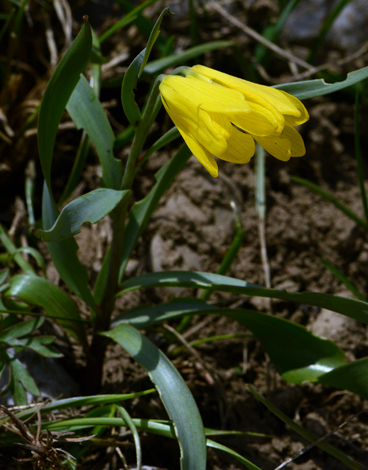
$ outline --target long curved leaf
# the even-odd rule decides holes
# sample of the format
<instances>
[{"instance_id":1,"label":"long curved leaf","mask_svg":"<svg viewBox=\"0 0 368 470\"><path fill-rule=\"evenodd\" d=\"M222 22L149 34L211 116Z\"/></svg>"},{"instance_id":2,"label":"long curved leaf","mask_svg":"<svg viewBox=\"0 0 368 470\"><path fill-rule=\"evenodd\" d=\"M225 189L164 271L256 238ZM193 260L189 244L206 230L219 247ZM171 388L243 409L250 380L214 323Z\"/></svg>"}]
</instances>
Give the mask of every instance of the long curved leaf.
<instances>
[{"instance_id":1,"label":"long curved leaf","mask_svg":"<svg viewBox=\"0 0 368 470\"><path fill-rule=\"evenodd\" d=\"M113 152L115 137L105 113L95 93L88 83L85 77L82 74L66 106L67 110L78 129L84 129L95 147L102 167L102 183L105 187L118 190L121 186L122 178L122 162L114 157Z\"/></svg>"},{"instance_id":2,"label":"long curved leaf","mask_svg":"<svg viewBox=\"0 0 368 470\"><path fill-rule=\"evenodd\" d=\"M9 288L3 293L3 300L6 305L6 298L16 298L31 305L36 305L42 307L45 311L47 316L55 319L86 349L87 343L86 335L78 309L74 302L61 290L49 281L41 277L24 275L17 275L11 278Z\"/></svg>"},{"instance_id":3,"label":"long curved leaf","mask_svg":"<svg viewBox=\"0 0 368 470\"><path fill-rule=\"evenodd\" d=\"M280 89L300 99L305 99L325 95L351 86L367 78L368 76L368 66L352 72L348 74L346 79L343 81L331 84L327 83L322 79L310 80L302 82L297 82L273 86L278 89Z\"/></svg>"},{"instance_id":4,"label":"long curved leaf","mask_svg":"<svg viewBox=\"0 0 368 470\"><path fill-rule=\"evenodd\" d=\"M78 246L73 237L60 242L48 243L48 249L55 267L63 280L74 292L90 306L93 312L96 307L94 299L88 287L88 274L86 269L77 256ZM52 227L59 214L58 210L51 196L45 180L44 184L42 202L42 216L44 229L48 229Z\"/></svg>"},{"instance_id":5,"label":"long curved leaf","mask_svg":"<svg viewBox=\"0 0 368 470\"><path fill-rule=\"evenodd\" d=\"M120 295L126 292L143 288L162 287L184 287L205 289L209 288L215 291L229 292L234 294L272 298L314 306L327 309L336 312L365 323L368 323L368 303L362 301L326 294L309 292L297 293L293 293L282 290L264 288L260 286L226 276L201 272L178 271L145 274L125 281L121 285Z\"/></svg>"},{"instance_id":6,"label":"long curved leaf","mask_svg":"<svg viewBox=\"0 0 368 470\"><path fill-rule=\"evenodd\" d=\"M355 361L337 368L330 372L320 376L317 381L323 384L345 390L348 390L361 396L366 399L368 399L368 358L367 357Z\"/></svg>"},{"instance_id":7,"label":"long curved leaf","mask_svg":"<svg viewBox=\"0 0 368 470\"><path fill-rule=\"evenodd\" d=\"M318 442L319 437L296 423L284 413L275 406L268 400L257 392L252 386L248 386L251 392L255 397L258 400L280 419L288 425L292 429L300 435L306 439L311 442L316 442L316 446L320 448L345 464L349 467L355 470L363 470L367 467L364 467L343 452L339 450L333 446L323 441Z\"/></svg>"},{"instance_id":8,"label":"long curved leaf","mask_svg":"<svg viewBox=\"0 0 368 470\"><path fill-rule=\"evenodd\" d=\"M175 319L189 315L206 315L211 314L222 315L232 318L252 331L255 336L259 339L279 373L287 380L294 383L300 383L306 381L313 381L325 373L346 364L344 353L339 347L329 340L317 337L302 326L282 318L250 310L221 308L210 305L199 299L176 299L168 303L152 307L139 307L125 313L115 319L113 326L124 323L133 325L138 328L146 328L154 323Z\"/></svg>"},{"instance_id":9,"label":"long curved leaf","mask_svg":"<svg viewBox=\"0 0 368 470\"><path fill-rule=\"evenodd\" d=\"M48 230L34 229L33 233L40 238L48 242L56 242L64 240L73 236L81 231L81 224L88 222L95 224L112 211L122 199L129 196L130 191L118 191L111 189L100 188L90 192L77 198L68 204L62 211L52 227Z\"/></svg>"},{"instance_id":10,"label":"long curved leaf","mask_svg":"<svg viewBox=\"0 0 368 470\"><path fill-rule=\"evenodd\" d=\"M173 54L169 56L149 62L145 67L144 72L150 74L154 74L163 70L167 68L178 64L183 65L187 61L196 57L202 55L207 52L218 49L232 47L236 44L232 41L224 41L218 41L208 42L188 49L182 52L177 54Z\"/></svg>"},{"instance_id":11,"label":"long curved leaf","mask_svg":"<svg viewBox=\"0 0 368 470\"><path fill-rule=\"evenodd\" d=\"M44 176L51 194L51 168L54 146L58 127L63 113L70 97L79 80L80 75L85 69L88 63L90 53L92 46L92 38L90 26L86 20L81 30L71 46L58 65L48 84L43 97L40 109L38 125L38 142L40 159Z\"/></svg>"},{"instance_id":12,"label":"long curved leaf","mask_svg":"<svg viewBox=\"0 0 368 470\"><path fill-rule=\"evenodd\" d=\"M151 379L155 383L163 403L175 427L175 433L178 439L181 451L181 470L206 470L206 441L202 421L192 395L182 378L174 366L160 350L136 329L129 325L120 325L103 335L111 338L129 352L136 361L146 369Z\"/></svg>"}]
</instances>

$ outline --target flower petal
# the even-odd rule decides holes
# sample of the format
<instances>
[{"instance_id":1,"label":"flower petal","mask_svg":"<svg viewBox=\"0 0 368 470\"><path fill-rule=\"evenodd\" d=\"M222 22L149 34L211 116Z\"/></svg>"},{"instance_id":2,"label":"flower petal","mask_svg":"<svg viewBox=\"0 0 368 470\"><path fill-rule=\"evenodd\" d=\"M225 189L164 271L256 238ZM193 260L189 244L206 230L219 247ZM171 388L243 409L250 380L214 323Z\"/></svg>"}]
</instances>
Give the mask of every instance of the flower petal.
<instances>
[{"instance_id":1,"label":"flower petal","mask_svg":"<svg viewBox=\"0 0 368 470\"><path fill-rule=\"evenodd\" d=\"M255 146L254 139L248 134L246 134L235 128L233 128L232 135L228 141L228 145L227 150L219 157L223 160L235 163L241 164L248 163L254 154L255 150Z\"/></svg>"},{"instance_id":2,"label":"flower petal","mask_svg":"<svg viewBox=\"0 0 368 470\"><path fill-rule=\"evenodd\" d=\"M283 133L279 136L272 136L262 137L254 136L254 138L269 154L282 161L288 161L292 157L299 157L305 155L305 148L303 140L299 133L292 127L286 125Z\"/></svg>"},{"instance_id":3,"label":"flower petal","mask_svg":"<svg viewBox=\"0 0 368 470\"><path fill-rule=\"evenodd\" d=\"M218 177L218 166L213 155L204 148L199 142L192 138L192 136L188 134L182 129L178 128L178 129L189 148L197 159L208 171L213 177Z\"/></svg>"},{"instance_id":4,"label":"flower petal","mask_svg":"<svg viewBox=\"0 0 368 470\"><path fill-rule=\"evenodd\" d=\"M245 96L246 100L256 103L267 108L272 112L298 118L293 120L291 119L289 124L294 125L298 125L306 122L309 118L308 112L302 103L295 97L281 90L266 86L257 84L231 76L227 74L199 65L197 65L191 68L196 72L204 75L222 85L239 91Z\"/></svg>"}]
</instances>

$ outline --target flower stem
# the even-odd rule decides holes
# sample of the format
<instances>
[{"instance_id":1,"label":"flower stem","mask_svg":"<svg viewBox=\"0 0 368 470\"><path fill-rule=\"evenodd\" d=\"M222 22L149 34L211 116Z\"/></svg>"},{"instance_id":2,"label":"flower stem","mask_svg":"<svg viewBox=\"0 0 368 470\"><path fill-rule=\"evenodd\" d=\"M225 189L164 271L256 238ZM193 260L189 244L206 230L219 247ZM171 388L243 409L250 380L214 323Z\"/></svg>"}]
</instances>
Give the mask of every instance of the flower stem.
<instances>
[{"instance_id":1,"label":"flower stem","mask_svg":"<svg viewBox=\"0 0 368 470\"><path fill-rule=\"evenodd\" d=\"M120 203L111 214L113 221L113 237L111 247L108 273L105 288L100 307L100 313L96 319L90 353L87 359L86 382L86 387L90 393L98 393L101 386L104 358L108 342L107 338L99 335L100 332L106 331L110 328L111 318L114 308L116 299L115 295L117 290L121 258L124 241L124 234L129 202L129 197ZM161 99L159 93L159 87L160 79L158 78L154 85L145 110L139 123L134 137L124 173L121 190L130 190L132 186L137 169L137 161L141 154L145 140L154 120L156 117L161 105Z\"/></svg>"}]
</instances>

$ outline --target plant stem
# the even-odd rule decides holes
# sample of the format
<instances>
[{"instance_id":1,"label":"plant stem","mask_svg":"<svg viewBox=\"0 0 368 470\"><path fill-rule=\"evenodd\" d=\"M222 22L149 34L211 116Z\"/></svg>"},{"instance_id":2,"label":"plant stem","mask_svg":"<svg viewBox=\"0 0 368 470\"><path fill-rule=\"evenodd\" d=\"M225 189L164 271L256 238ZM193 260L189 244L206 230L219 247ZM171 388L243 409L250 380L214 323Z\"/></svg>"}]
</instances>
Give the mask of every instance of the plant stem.
<instances>
[{"instance_id":1,"label":"plant stem","mask_svg":"<svg viewBox=\"0 0 368 470\"><path fill-rule=\"evenodd\" d=\"M114 308L116 299L115 295L117 290L121 257L124 241L124 234L129 202L128 198L120 203L111 214L113 219L113 234L107 279L105 288L100 307L99 312L96 316L94 331L89 357L87 358L86 377L85 386L89 393L98 393L101 387L104 357L109 340L105 337L99 335L100 332L107 331L110 327L111 318ZM121 190L130 190L132 186L137 169L137 161L141 154L146 137L159 110L161 105L161 99L159 95L159 85L160 81L158 78L155 83L142 118L138 125L132 144L124 173Z\"/></svg>"}]
</instances>

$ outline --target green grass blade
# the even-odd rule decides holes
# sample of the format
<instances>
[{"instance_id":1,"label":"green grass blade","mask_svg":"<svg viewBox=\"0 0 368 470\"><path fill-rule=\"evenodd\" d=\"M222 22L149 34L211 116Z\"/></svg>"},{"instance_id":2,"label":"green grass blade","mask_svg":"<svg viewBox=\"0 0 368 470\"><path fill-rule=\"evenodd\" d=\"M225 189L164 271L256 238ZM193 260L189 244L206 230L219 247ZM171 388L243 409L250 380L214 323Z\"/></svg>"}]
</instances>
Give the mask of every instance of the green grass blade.
<instances>
[{"instance_id":1,"label":"green grass blade","mask_svg":"<svg viewBox=\"0 0 368 470\"><path fill-rule=\"evenodd\" d=\"M362 301L367 302L368 300L343 274L343 273L325 259L321 258L320 260L325 267L331 272L354 294L356 298Z\"/></svg>"},{"instance_id":2,"label":"green grass blade","mask_svg":"<svg viewBox=\"0 0 368 470\"><path fill-rule=\"evenodd\" d=\"M306 62L312 62L315 57L317 52L324 40L333 23L338 16L342 10L351 0L339 0L324 22L320 31L317 37L313 43Z\"/></svg>"},{"instance_id":3,"label":"green grass blade","mask_svg":"<svg viewBox=\"0 0 368 470\"><path fill-rule=\"evenodd\" d=\"M42 307L45 311L48 317L56 319L63 327L67 331L86 349L87 343L86 334L81 319L78 308L68 295L49 281L43 278L35 276L17 275L10 279L8 288L4 293L2 297L6 306L6 298L16 298L30 305L36 305Z\"/></svg>"},{"instance_id":4,"label":"green grass blade","mask_svg":"<svg viewBox=\"0 0 368 470\"><path fill-rule=\"evenodd\" d=\"M358 176L362 202L364 210L365 218L367 224L368 222L368 209L367 196L364 183L364 179L362 159L361 152L360 138L359 131L359 114L360 92L360 87L357 85L356 90L355 106L354 119L354 123L355 145L355 152L357 163Z\"/></svg>"},{"instance_id":5,"label":"green grass blade","mask_svg":"<svg viewBox=\"0 0 368 470\"><path fill-rule=\"evenodd\" d=\"M179 271L172 271L170 272L161 272L143 275L124 281L121 285L122 289L118 295L131 291L143 288L162 287L184 287L204 289L209 288L220 291L241 295L256 296L270 298L276 298L281 300L325 308L365 323L368 323L368 303L356 300L328 294L308 292L299 293L297 292L293 293L282 290L264 288L255 284L221 275L201 272Z\"/></svg>"},{"instance_id":6,"label":"green grass blade","mask_svg":"<svg viewBox=\"0 0 368 470\"><path fill-rule=\"evenodd\" d=\"M45 91L40 108L38 126L38 142L40 159L44 177L49 188L50 194L52 194L51 185L51 168L54 146L58 127L63 113L70 97L80 78L80 75L87 66L92 45L92 38L90 26L86 20L81 30L71 46L58 65L49 82Z\"/></svg>"},{"instance_id":7,"label":"green grass blade","mask_svg":"<svg viewBox=\"0 0 368 470\"><path fill-rule=\"evenodd\" d=\"M121 93L121 100L124 112L130 124L135 128L138 124L141 118L141 113L139 108L135 100L135 95L134 91L136 88L138 78L143 61L146 51L144 48L132 62L129 66L124 76L122 84Z\"/></svg>"},{"instance_id":8,"label":"green grass blade","mask_svg":"<svg viewBox=\"0 0 368 470\"><path fill-rule=\"evenodd\" d=\"M107 39L114 33L125 26L133 22L135 22L138 28L143 35L148 38L153 26L152 22L143 16L141 14L143 10L158 0L147 0L136 7L134 7L130 2L122 0L118 0L117 2L122 9L128 12L123 18L116 23L99 37L100 43L104 42Z\"/></svg>"},{"instance_id":9,"label":"green grass blade","mask_svg":"<svg viewBox=\"0 0 368 470\"><path fill-rule=\"evenodd\" d=\"M296 97L301 100L314 97L325 95L333 92L338 91L353 85L367 78L368 76L368 66L352 72L348 74L346 79L332 84L327 83L322 79L311 80L302 82L296 82L273 86L277 89L280 89Z\"/></svg>"},{"instance_id":10,"label":"green grass blade","mask_svg":"<svg viewBox=\"0 0 368 470\"><path fill-rule=\"evenodd\" d=\"M204 470L206 466L206 441L202 421L193 397L182 378L174 366L158 348L134 328L129 325L121 325L104 334L115 341L128 351L135 360L146 369L151 379L155 383L163 403L174 425L176 434L181 450L181 470Z\"/></svg>"},{"instance_id":11,"label":"green grass blade","mask_svg":"<svg viewBox=\"0 0 368 470\"><path fill-rule=\"evenodd\" d=\"M310 442L315 442L320 438L312 433L308 431L301 426L296 423L270 402L264 397L257 392L256 392L254 388L249 385L248 386L251 392L255 397L258 400L263 404L274 414L285 423L293 430L306 439ZM351 458L343 452L328 444L322 441L317 443L316 442L316 446L333 456L342 462L350 468L357 470L364 470L365 467L356 462Z\"/></svg>"},{"instance_id":12,"label":"green grass blade","mask_svg":"<svg viewBox=\"0 0 368 470\"><path fill-rule=\"evenodd\" d=\"M113 325L124 324L131 324L138 328L145 328L158 322L171 320L190 315L206 315L211 314L222 315L232 318L250 330L259 339L278 371L284 379L294 383L300 383L307 380L311 381L315 380L321 375L345 364L345 356L341 349L332 342L314 335L302 326L284 319L271 315L249 310L220 308L209 305L198 299L177 299L166 304L153 307L140 307L131 310L116 318Z\"/></svg>"},{"instance_id":13,"label":"green grass blade","mask_svg":"<svg viewBox=\"0 0 368 470\"><path fill-rule=\"evenodd\" d=\"M0 223L0 241L4 247L8 252L18 266L25 272L29 275L34 275L36 274L33 268L25 259L10 239L4 227Z\"/></svg>"},{"instance_id":14,"label":"green grass blade","mask_svg":"<svg viewBox=\"0 0 368 470\"><path fill-rule=\"evenodd\" d=\"M142 470L142 453L140 440L138 432L136 427L132 419L126 410L121 406L116 405L116 408L119 412L127 424L127 425L132 433L134 441L136 452L136 469L138 470Z\"/></svg>"},{"instance_id":15,"label":"green grass blade","mask_svg":"<svg viewBox=\"0 0 368 470\"><path fill-rule=\"evenodd\" d=\"M249 469L252 470L261 470L260 468L242 456L238 453L224 445L218 443L209 439L207 439L207 446L227 453L235 458Z\"/></svg>"},{"instance_id":16,"label":"green grass blade","mask_svg":"<svg viewBox=\"0 0 368 470\"><path fill-rule=\"evenodd\" d=\"M88 83L85 77L82 74L66 106L68 112L76 125L78 129L84 129L95 147L101 163L102 169L102 182L105 187L118 190L121 186L122 178L122 166L121 161L114 158L113 151L115 137L102 106L95 93Z\"/></svg>"},{"instance_id":17,"label":"green grass blade","mask_svg":"<svg viewBox=\"0 0 368 470\"><path fill-rule=\"evenodd\" d=\"M37 237L48 242L58 242L74 236L81 231L81 225L87 222L95 224L107 215L124 199L130 196L130 191L118 191L111 189L101 188L92 191L77 198L65 206L52 227L48 230L34 229L33 232Z\"/></svg>"},{"instance_id":18,"label":"green grass blade","mask_svg":"<svg viewBox=\"0 0 368 470\"><path fill-rule=\"evenodd\" d=\"M129 214L129 221L125 230L125 238L122 256L122 263L120 271L119 282L122 280L127 262L128 262L130 255L147 224L153 212L162 196L171 184L173 180L182 169L191 155L191 153L186 145L183 145L172 159L163 166L156 174L156 183L150 192L145 198L134 205Z\"/></svg>"},{"instance_id":19,"label":"green grass blade","mask_svg":"<svg viewBox=\"0 0 368 470\"><path fill-rule=\"evenodd\" d=\"M205 53L213 50L230 47L234 46L234 42L230 41L214 41L190 48L181 53L177 54L173 54L167 57L162 58L148 63L145 68L143 72L150 74L154 74L162 71L170 67L177 65L182 65L188 61Z\"/></svg>"},{"instance_id":20,"label":"green grass blade","mask_svg":"<svg viewBox=\"0 0 368 470\"><path fill-rule=\"evenodd\" d=\"M290 176L290 180L303 185L316 193L326 200L330 202L343 213L348 217L365 229L368 230L368 223L357 215L356 213L351 210L346 206L336 197L326 190L306 179L295 176Z\"/></svg>"}]
</instances>

